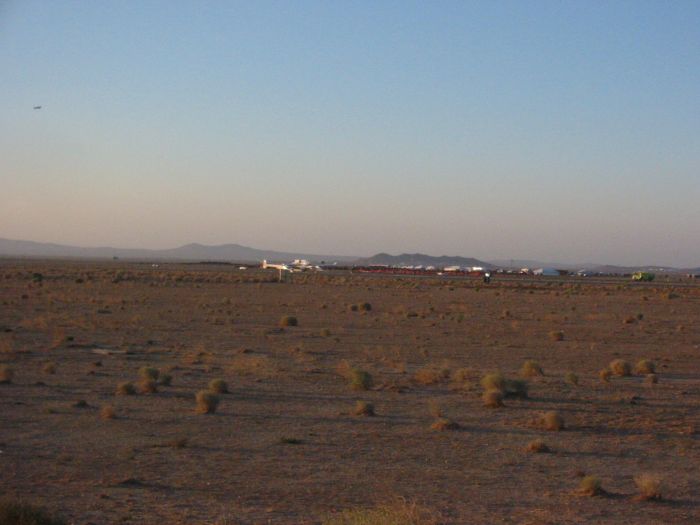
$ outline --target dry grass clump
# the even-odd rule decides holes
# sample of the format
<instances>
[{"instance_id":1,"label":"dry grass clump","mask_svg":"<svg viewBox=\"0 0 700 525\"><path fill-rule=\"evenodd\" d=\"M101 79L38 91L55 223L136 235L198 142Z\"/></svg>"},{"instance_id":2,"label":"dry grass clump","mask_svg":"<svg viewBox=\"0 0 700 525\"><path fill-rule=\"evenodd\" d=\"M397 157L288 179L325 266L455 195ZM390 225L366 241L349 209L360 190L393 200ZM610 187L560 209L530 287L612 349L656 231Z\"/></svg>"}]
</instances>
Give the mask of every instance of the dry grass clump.
<instances>
[{"instance_id":1,"label":"dry grass clump","mask_svg":"<svg viewBox=\"0 0 700 525\"><path fill-rule=\"evenodd\" d=\"M499 373L491 373L484 376L481 380L481 384L485 391L498 391L505 392L506 381L505 377Z\"/></svg>"},{"instance_id":2,"label":"dry grass clump","mask_svg":"<svg viewBox=\"0 0 700 525\"><path fill-rule=\"evenodd\" d=\"M228 384L222 379L214 379L209 382L208 387L209 391L220 394L225 394L229 392L228 388Z\"/></svg>"},{"instance_id":3,"label":"dry grass clump","mask_svg":"<svg viewBox=\"0 0 700 525\"><path fill-rule=\"evenodd\" d=\"M359 369L355 368L351 368L348 373L349 377L350 384L353 390L367 390L371 388L373 384L373 380L371 375L366 371Z\"/></svg>"},{"instance_id":4,"label":"dry grass clump","mask_svg":"<svg viewBox=\"0 0 700 525\"><path fill-rule=\"evenodd\" d=\"M564 429L564 420L560 413L556 411L549 411L542 415L540 422L543 428L549 431L559 431Z\"/></svg>"},{"instance_id":5,"label":"dry grass clump","mask_svg":"<svg viewBox=\"0 0 700 525\"><path fill-rule=\"evenodd\" d=\"M645 383L649 385L653 385L658 383L658 378L657 374L653 373L649 374L645 377Z\"/></svg>"},{"instance_id":6,"label":"dry grass clump","mask_svg":"<svg viewBox=\"0 0 700 525\"><path fill-rule=\"evenodd\" d=\"M426 366L416 371L412 378L415 383L422 385L427 385L436 384L444 380L449 379L450 375L449 369L430 366Z\"/></svg>"},{"instance_id":7,"label":"dry grass clump","mask_svg":"<svg viewBox=\"0 0 700 525\"><path fill-rule=\"evenodd\" d=\"M657 501L662 499L662 479L659 475L647 473L643 473L634 477L634 481L639 491L638 500L642 501L657 500Z\"/></svg>"},{"instance_id":8,"label":"dry grass clump","mask_svg":"<svg viewBox=\"0 0 700 525\"><path fill-rule=\"evenodd\" d=\"M530 442L527 446L525 450L531 453L546 453L550 452L550 448L546 445L544 441L540 439L537 439Z\"/></svg>"},{"instance_id":9,"label":"dry grass clump","mask_svg":"<svg viewBox=\"0 0 700 525\"><path fill-rule=\"evenodd\" d=\"M596 476L593 475L589 475L582 478L579 485L579 494L586 496L595 496L603 494L602 484L600 479Z\"/></svg>"},{"instance_id":10,"label":"dry grass clump","mask_svg":"<svg viewBox=\"0 0 700 525\"><path fill-rule=\"evenodd\" d=\"M532 377L545 375L544 374L543 370L537 361L532 360L528 360L523 363L520 372L521 377Z\"/></svg>"},{"instance_id":11,"label":"dry grass clump","mask_svg":"<svg viewBox=\"0 0 700 525\"><path fill-rule=\"evenodd\" d=\"M565 376L565 380L570 384L575 385L575 386L579 384L579 379L577 375L575 373L571 372L567 372Z\"/></svg>"},{"instance_id":12,"label":"dry grass clump","mask_svg":"<svg viewBox=\"0 0 700 525\"><path fill-rule=\"evenodd\" d=\"M470 368L457 368L451 375L452 380L459 382L463 382L469 380L472 375L474 375L474 370Z\"/></svg>"},{"instance_id":13,"label":"dry grass clump","mask_svg":"<svg viewBox=\"0 0 700 525\"><path fill-rule=\"evenodd\" d=\"M205 390L200 390L196 395L196 412L200 414L210 414L215 412L218 406L219 402L219 397L215 394L209 391Z\"/></svg>"},{"instance_id":14,"label":"dry grass clump","mask_svg":"<svg viewBox=\"0 0 700 525\"><path fill-rule=\"evenodd\" d=\"M630 363L622 359L615 359L610 363L608 367L613 374L620 377L629 376L631 375L632 369Z\"/></svg>"},{"instance_id":15,"label":"dry grass clump","mask_svg":"<svg viewBox=\"0 0 700 525\"><path fill-rule=\"evenodd\" d=\"M116 392L116 395L132 395L136 394L136 390L132 382L123 382L118 385Z\"/></svg>"},{"instance_id":16,"label":"dry grass clump","mask_svg":"<svg viewBox=\"0 0 700 525\"><path fill-rule=\"evenodd\" d=\"M357 401L356 406L355 404L354 414L360 416L374 416L375 412L374 405L371 403L363 401Z\"/></svg>"},{"instance_id":17,"label":"dry grass clump","mask_svg":"<svg viewBox=\"0 0 700 525\"><path fill-rule=\"evenodd\" d=\"M526 381L520 380L507 379L501 373L492 373L482 377L481 384L485 391L496 391L501 392L504 397L509 397L528 398L528 386Z\"/></svg>"},{"instance_id":18,"label":"dry grass clump","mask_svg":"<svg viewBox=\"0 0 700 525\"><path fill-rule=\"evenodd\" d=\"M608 368L604 368L599 371L599 377L603 383L609 383L612 375L612 371Z\"/></svg>"},{"instance_id":19,"label":"dry grass clump","mask_svg":"<svg viewBox=\"0 0 700 525\"><path fill-rule=\"evenodd\" d=\"M293 327L298 326L298 321L296 317L292 316L283 316L280 321L280 326L283 327Z\"/></svg>"},{"instance_id":20,"label":"dry grass clump","mask_svg":"<svg viewBox=\"0 0 700 525\"><path fill-rule=\"evenodd\" d=\"M14 370L10 367L6 365L0 365L0 384L7 384L11 383L14 376Z\"/></svg>"},{"instance_id":21,"label":"dry grass clump","mask_svg":"<svg viewBox=\"0 0 700 525\"><path fill-rule=\"evenodd\" d=\"M143 378L138 382L138 388L139 392L144 394L157 393L158 391L158 383L155 379Z\"/></svg>"},{"instance_id":22,"label":"dry grass clump","mask_svg":"<svg viewBox=\"0 0 700 525\"><path fill-rule=\"evenodd\" d=\"M434 512L410 502L400 500L394 503L368 508L347 509L337 514L329 516L322 520L321 525L438 525L441 521Z\"/></svg>"},{"instance_id":23,"label":"dry grass clump","mask_svg":"<svg viewBox=\"0 0 700 525\"><path fill-rule=\"evenodd\" d=\"M433 430L443 431L450 430L456 430L460 428L459 424L448 418L443 417L439 418L432 423L430 428Z\"/></svg>"},{"instance_id":24,"label":"dry grass clump","mask_svg":"<svg viewBox=\"0 0 700 525\"><path fill-rule=\"evenodd\" d=\"M646 375L655 373L655 363L648 359L642 359L637 362L635 369L635 373L639 375Z\"/></svg>"},{"instance_id":25,"label":"dry grass clump","mask_svg":"<svg viewBox=\"0 0 700 525\"><path fill-rule=\"evenodd\" d=\"M140 378L143 380L148 380L157 381L161 372L157 368L151 367L141 367L138 373Z\"/></svg>"},{"instance_id":26,"label":"dry grass clump","mask_svg":"<svg viewBox=\"0 0 700 525\"><path fill-rule=\"evenodd\" d=\"M370 311L372 310L372 306L369 302L364 302L362 303L353 304L349 305L349 310L352 311L361 311L365 312Z\"/></svg>"},{"instance_id":27,"label":"dry grass clump","mask_svg":"<svg viewBox=\"0 0 700 525\"><path fill-rule=\"evenodd\" d=\"M555 341L563 341L564 339L564 332L559 330L560 331L550 331L548 334L550 340Z\"/></svg>"},{"instance_id":28,"label":"dry grass clump","mask_svg":"<svg viewBox=\"0 0 700 525\"><path fill-rule=\"evenodd\" d=\"M52 375L56 373L56 364L52 362L48 362L43 365L42 370L43 373L48 375Z\"/></svg>"},{"instance_id":29,"label":"dry grass clump","mask_svg":"<svg viewBox=\"0 0 700 525\"><path fill-rule=\"evenodd\" d=\"M114 408L110 405L104 405L100 410L100 415L101 419L106 420L110 420L115 418L116 414Z\"/></svg>"},{"instance_id":30,"label":"dry grass clump","mask_svg":"<svg viewBox=\"0 0 700 525\"><path fill-rule=\"evenodd\" d=\"M5 499L0 502L0 524L5 525L66 525L67 523L64 519L51 515L43 508L20 501L16 501Z\"/></svg>"},{"instance_id":31,"label":"dry grass clump","mask_svg":"<svg viewBox=\"0 0 700 525\"><path fill-rule=\"evenodd\" d=\"M498 390L488 390L483 393L482 398L483 403L485 407L492 408L499 408L504 406L503 401L504 396L502 391Z\"/></svg>"}]
</instances>

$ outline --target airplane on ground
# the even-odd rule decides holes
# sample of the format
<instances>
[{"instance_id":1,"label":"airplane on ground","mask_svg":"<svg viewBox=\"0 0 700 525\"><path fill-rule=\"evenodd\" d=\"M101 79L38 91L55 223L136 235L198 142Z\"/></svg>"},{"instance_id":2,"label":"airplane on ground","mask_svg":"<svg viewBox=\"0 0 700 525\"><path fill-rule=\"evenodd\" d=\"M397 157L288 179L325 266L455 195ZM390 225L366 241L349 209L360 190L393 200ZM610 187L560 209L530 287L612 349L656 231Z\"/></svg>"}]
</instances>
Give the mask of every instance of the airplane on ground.
<instances>
[{"instance_id":1,"label":"airplane on ground","mask_svg":"<svg viewBox=\"0 0 700 525\"><path fill-rule=\"evenodd\" d=\"M268 260L263 260L262 263L261 267L264 269L276 269L282 271L293 271L285 264L271 264L266 261Z\"/></svg>"},{"instance_id":2,"label":"airplane on ground","mask_svg":"<svg viewBox=\"0 0 700 525\"><path fill-rule=\"evenodd\" d=\"M274 264L268 263L267 260L263 260L261 267L264 269L276 269L280 271L298 272L311 271L320 271L322 267L310 264L306 259L296 259L290 263Z\"/></svg>"}]
</instances>

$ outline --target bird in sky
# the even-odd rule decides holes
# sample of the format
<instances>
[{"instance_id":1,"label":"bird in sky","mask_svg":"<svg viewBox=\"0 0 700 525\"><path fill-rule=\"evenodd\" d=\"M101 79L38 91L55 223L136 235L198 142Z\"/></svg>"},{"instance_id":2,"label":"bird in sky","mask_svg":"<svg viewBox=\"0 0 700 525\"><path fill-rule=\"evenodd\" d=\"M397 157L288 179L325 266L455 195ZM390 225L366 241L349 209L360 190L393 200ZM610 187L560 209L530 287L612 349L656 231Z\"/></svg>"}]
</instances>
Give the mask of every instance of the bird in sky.
<instances>
[{"instance_id":1,"label":"bird in sky","mask_svg":"<svg viewBox=\"0 0 700 525\"><path fill-rule=\"evenodd\" d=\"M40 105L36 106L33 107L34 110L38 110L42 108L42 106Z\"/></svg>"}]
</instances>

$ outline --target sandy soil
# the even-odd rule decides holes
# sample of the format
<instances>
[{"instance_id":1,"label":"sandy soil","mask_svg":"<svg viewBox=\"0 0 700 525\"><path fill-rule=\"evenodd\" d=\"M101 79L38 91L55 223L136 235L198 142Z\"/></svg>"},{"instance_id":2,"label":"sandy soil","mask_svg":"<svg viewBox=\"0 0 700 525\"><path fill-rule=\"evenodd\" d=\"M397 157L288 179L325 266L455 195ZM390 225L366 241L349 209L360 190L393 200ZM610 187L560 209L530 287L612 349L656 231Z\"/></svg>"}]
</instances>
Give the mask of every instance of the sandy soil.
<instances>
[{"instance_id":1,"label":"sandy soil","mask_svg":"<svg viewBox=\"0 0 700 525\"><path fill-rule=\"evenodd\" d=\"M286 283L274 283L274 274L222 266L150 265L72 262L4 261L0 263L0 364L11 367L15 376L0 389L0 493L49 507L73 523L194 524L321 523L343 509L369 508L400 500L424 507L438 523L462 524L671 523L700 523L700 286L677 282L633 283L623 280L593 281L495 279L488 287L473 279L448 280L332 274L295 275ZM506 399L504 408L484 408L480 378L497 370L514 379L525 359L538 360L545 375L529 378L529 399ZM644 357L656 362L658 385L646 384L644 376L615 377L605 384L598 372L617 357L634 364ZM115 395L119 383L139 380L139 369L146 365L172 376L172 383L151 394ZM196 414L194 394L218 377L230 385L215 414ZM634 477L644 472L663 476L663 501L636 501ZM583 474L599 476L606 495L581 497L576 491ZM545 431L538 422L542 412L558 410L567 425L563 431ZM369 391L353 390L347 378L353 368L369 371L374 381ZM440 415L460 424L457 430L432 430L431 425ZM375 405L376 417L353 415L358 399ZM523 450L534 439L543 439L552 452L535 454ZM282 316L296 316L299 326L280 328ZM101 409L111 405L117 417L103 420ZM371 303L371 311L352 311L350 304ZM579 376L578 386L565 381L567 371Z\"/></svg>"}]
</instances>

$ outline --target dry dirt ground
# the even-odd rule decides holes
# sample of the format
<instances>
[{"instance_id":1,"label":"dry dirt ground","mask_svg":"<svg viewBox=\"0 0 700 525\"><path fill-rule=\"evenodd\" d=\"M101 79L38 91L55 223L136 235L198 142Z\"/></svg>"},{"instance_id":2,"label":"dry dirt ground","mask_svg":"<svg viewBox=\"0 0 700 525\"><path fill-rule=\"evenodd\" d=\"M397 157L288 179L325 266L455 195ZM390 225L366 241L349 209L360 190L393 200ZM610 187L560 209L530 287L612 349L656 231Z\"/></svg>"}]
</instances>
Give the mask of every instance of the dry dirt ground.
<instances>
[{"instance_id":1,"label":"dry dirt ground","mask_svg":"<svg viewBox=\"0 0 700 525\"><path fill-rule=\"evenodd\" d=\"M449 280L337 274L295 274L287 283L274 282L275 274L235 267L1 260L0 265L0 363L15 371L11 381L0 385L0 493L7 499L22 499L59 512L70 523L191 524L330 523L343 509L370 509L387 504L420 506L428 523L470 524L663 523L700 524L700 287L688 282L653 282L496 279L490 286L473 279ZM545 375L529 378L529 399L506 399L502 409L483 406L481 378L494 370L516 379L522 363L530 358L540 363ZM646 384L644 376L614 377L605 384L598 372L616 357L634 364L643 357L655 361L659 384ZM115 395L119 383L137 380L142 366L154 367L173 379L153 394ZM196 414L194 394L219 377L230 386L214 414ZM646 472L663 477L662 501L637 501L634 477ZM590 498L576 493L583 475L597 475L606 494ZM542 412L557 410L567 425L560 431L544 431L538 422ZM370 372L374 384L367 390L353 390L348 379L354 368ZM376 417L354 415L357 400L374 404ZM431 426L438 416L452 419L460 428L434 431ZM530 453L524 449L534 439L543 439L551 453ZM299 326L280 327L282 316L296 316ZM578 386L564 380L568 371L579 376ZM106 420L100 413L108 405L116 416ZM349 307L370 302L370 312Z\"/></svg>"}]
</instances>

